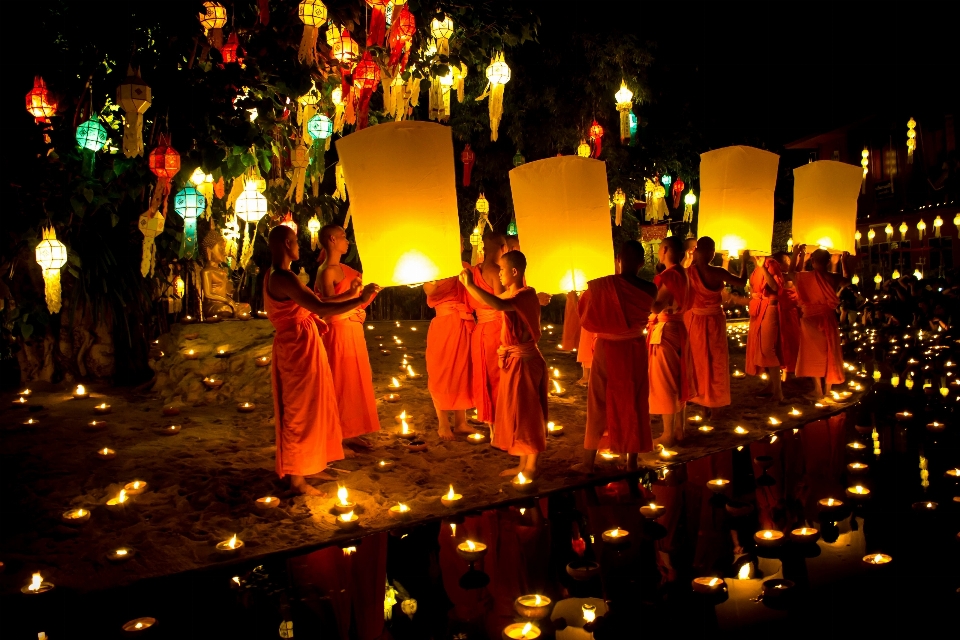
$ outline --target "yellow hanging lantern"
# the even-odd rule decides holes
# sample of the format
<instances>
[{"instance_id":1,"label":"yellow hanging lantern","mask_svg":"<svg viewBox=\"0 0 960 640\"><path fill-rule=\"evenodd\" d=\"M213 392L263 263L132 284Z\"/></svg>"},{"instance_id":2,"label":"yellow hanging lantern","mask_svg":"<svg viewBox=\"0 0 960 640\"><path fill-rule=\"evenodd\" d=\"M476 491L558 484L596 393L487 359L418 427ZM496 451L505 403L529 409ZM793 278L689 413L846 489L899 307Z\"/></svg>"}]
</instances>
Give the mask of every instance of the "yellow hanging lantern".
<instances>
[{"instance_id":1,"label":"yellow hanging lantern","mask_svg":"<svg viewBox=\"0 0 960 640\"><path fill-rule=\"evenodd\" d=\"M854 285L858 285L860 281L860 280L857 274L854 274L851 278L851 283Z\"/></svg>"},{"instance_id":2,"label":"yellow hanging lantern","mask_svg":"<svg viewBox=\"0 0 960 640\"><path fill-rule=\"evenodd\" d=\"M449 56L449 40L452 36L454 31L454 24L450 17L445 15L442 21L435 18L432 20L430 33L436 42L437 53L441 55Z\"/></svg>"},{"instance_id":3,"label":"yellow hanging lantern","mask_svg":"<svg viewBox=\"0 0 960 640\"><path fill-rule=\"evenodd\" d=\"M917 224L919 239L922 241L924 233L926 229L926 224L921 218Z\"/></svg>"},{"instance_id":4,"label":"yellow hanging lantern","mask_svg":"<svg viewBox=\"0 0 960 640\"><path fill-rule=\"evenodd\" d=\"M218 50L222 48L223 42L222 29L226 23L226 9L221 3L212 1L206 1L202 3L206 13L202 14L198 14L198 18L211 45Z\"/></svg>"},{"instance_id":5,"label":"yellow hanging lantern","mask_svg":"<svg viewBox=\"0 0 960 640\"><path fill-rule=\"evenodd\" d=\"M341 86L337 85L331 92L331 100L335 108L334 121L334 132L342 134L344 124L345 110L346 105L343 96L343 92Z\"/></svg>"},{"instance_id":6,"label":"yellow hanging lantern","mask_svg":"<svg viewBox=\"0 0 960 640\"><path fill-rule=\"evenodd\" d=\"M792 252L793 250L794 242L792 237L793 236L789 237L786 244L787 244L787 248L788 252Z\"/></svg>"},{"instance_id":7,"label":"yellow hanging lantern","mask_svg":"<svg viewBox=\"0 0 960 640\"><path fill-rule=\"evenodd\" d=\"M42 239L36 248L36 259L42 270L43 274L46 302L49 313L58 313L61 308L61 296L60 269L67 263L67 247L56 238L55 229L51 226L47 226L42 231Z\"/></svg>"},{"instance_id":8,"label":"yellow hanging lantern","mask_svg":"<svg viewBox=\"0 0 960 640\"><path fill-rule=\"evenodd\" d=\"M916 148L916 130L915 130L917 123L912 117L908 120L907 127L907 163L912 165L914 152Z\"/></svg>"},{"instance_id":9,"label":"yellow hanging lantern","mask_svg":"<svg viewBox=\"0 0 960 640\"><path fill-rule=\"evenodd\" d=\"M746 146L732 146L711 151L701 155L700 178L701 191L700 196L698 233L702 236L709 236L717 240L718 249L729 252L730 257L738 257L740 251L747 249L756 254L770 254L773 228L773 204L779 156L770 152Z\"/></svg>"},{"instance_id":10,"label":"yellow hanging lantern","mask_svg":"<svg viewBox=\"0 0 960 640\"><path fill-rule=\"evenodd\" d=\"M177 297L182 299L185 293L185 283L183 279L178 275L174 281L174 289Z\"/></svg>"},{"instance_id":11,"label":"yellow hanging lantern","mask_svg":"<svg viewBox=\"0 0 960 640\"><path fill-rule=\"evenodd\" d=\"M204 196L206 203L204 214L204 219L209 219L212 214L212 203L214 192L213 176L204 172L201 167L197 167L191 175L190 180L195 186L200 193Z\"/></svg>"},{"instance_id":12,"label":"yellow hanging lantern","mask_svg":"<svg viewBox=\"0 0 960 640\"><path fill-rule=\"evenodd\" d=\"M342 165L338 162L335 169L336 190L333 195L333 197L345 202L347 196L345 179Z\"/></svg>"},{"instance_id":13,"label":"yellow hanging lantern","mask_svg":"<svg viewBox=\"0 0 960 640\"><path fill-rule=\"evenodd\" d=\"M308 220L307 227L311 240L311 250L317 250L319 246L318 234L322 226L315 214Z\"/></svg>"},{"instance_id":14,"label":"yellow hanging lantern","mask_svg":"<svg viewBox=\"0 0 960 640\"><path fill-rule=\"evenodd\" d=\"M645 216L647 220L652 222L657 223L662 219L669 217L669 211L665 199L666 190L662 185L649 179L645 180L645 191L646 199Z\"/></svg>"},{"instance_id":15,"label":"yellow hanging lantern","mask_svg":"<svg viewBox=\"0 0 960 640\"><path fill-rule=\"evenodd\" d=\"M861 242L862 237L862 233L858 230L857 230L854 235L855 245L857 249L858 250L859 250Z\"/></svg>"},{"instance_id":16,"label":"yellow hanging lantern","mask_svg":"<svg viewBox=\"0 0 960 640\"><path fill-rule=\"evenodd\" d=\"M303 195L306 177L306 171L309 165L309 149L301 140L301 144L292 150L291 155L291 165L293 169L291 179L291 183L286 194L286 200L293 200L298 204L303 201Z\"/></svg>"},{"instance_id":17,"label":"yellow hanging lantern","mask_svg":"<svg viewBox=\"0 0 960 640\"><path fill-rule=\"evenodd\" d=\"M794 169L794 198L792 232L796 242L825 249L833 253L854 253L856 249L855 242L857 201L862 181L862 171L854 165L828 160L819 160Z\"/></svg>"},{"instance_id":18,"label":"yellow hanging lantern","mask_svg":"<svg viewBox=\"0 0 960 640\"><path fill-rule=\"evenodd\" d=\"M630 140L630 114L632 107L633 94L622 79L621 88L615 93L616 107L620 115L620 136L622 144Z\"/></svg>"},{"instance_id":19,"label":"yellow hanging lantern","mask_svg":"<svg viewBox=\"0 0 960 640\"><path fill-rule=\"evenodd\" d=\"M900 272L896 269L895 269L891 275L892 279L896 280L900 278L901 276Z\"/></svg>"},{"instance_id":20,"label":"yellow hanging lantern","mask_svg":"<svg viewBox=\"0 0 960 640\"><path fill-rule=\"evenodd\" d=\"M476 100L480 101L489 96L489 112L491 131L491 141L496 141L498 137L498 131L503 112L503 98L505 84L510 81L511 74L510 67L504 62L503 52L498 52L492 59L490 64L486 69L485 74L489 82L485 90Z\"/></svg>"},{"instance_id":21,"label":"yellow hanging lantern","mask_svg":"<svg viewBox=\"0 0 960 640\"><path fill-rule=\"evenodd\" d=\"M888 243L892 241L892 238L894 231L893 225L889 223L885 226L884 231L886 236L886 240Z\"/></svg>"},{"instance_id":22,"label":"yellow hanging lantern","mask_svg":"<svg viewBox=\"0 0 960 640\"><path fill-rule=\"evenodd\" d=\"M906 234L908 230L908 225L904 222L902 222L899 228L899 231L901 235L901 242L904 242L906 239Z\"/></svg>"},{"instance_id":23,"label":"yellow hanging lantern","mask_svg":"<svg viewBox=\"0 0 960 640\"><path fill-rule=\"evenodd\" d=\"M626 198L625 194L621 188L619 188L613 193L612 202L615 207L615 224L620 227L622 223L622 216L623 208L626 202Z\"/></svg>"},{"instance_id":24,"label":"yellow hanging lantern","mask_svg":"<svg viewBox=\"0 0 960 640\"><path fill-rule=\"evenodd\" d=\"M955 215L953 222L956 227L957 227L958 233L959 235L960 233L960 213L959 213Z\"/></svg>"},{"instance_id":25,"label":"yellow hanging lantern","mask_svg":"<svg viewBox=\"0 0 960 640\"><path fill-rule=\"evenodd\" d=\"M325 36L326 43L331 49L334 47L341 37L341 31L339 27L331 21L327 21L327 30Z\"/></svg>"},{"instance_id":26,"label":"yellow hanging lantern","mask_svg":"<svg viewBox=\"0 0 960 640\"><path fill-rule=\"evenodd\" d=\"M867 235L868 239L868 243L871 247L876 236L876 231L872 228L870 228Z\"/></svg>"},{"instance_id":27,"label":"yellow hanging lantern","mask_svg":"<svg viewBox=\"0 0 960 640\"><path fill-rule=\"evenodd\" d=\"M243 193L237 198L235 205L236 216L246 223L247 237L240 260L241 266L245 266L251 259L256 228L258 223L268 212L267 199L258 191L256 181L250 180L245 184Z\"/></svg>"},{"instance_id":28,"label":"yellow hanging lantern","mask_svg":"<svg viewBox=\"0 0 960 640\"><path fill-rule=\"evenodd\" d=\"M935 231L935 237L941 237L941 228L943 224L943 221L939 215L937 215L934 220L933 223Z\"/></svg>"},{"instance_id":29,"label":"yellow hanging lantern","mask_svg":"<svg viewBox=\"0 0 960 640\"><path fill-rule=\"evenodd\" d=\"M149 209L139 216L138 227L144 237L142 248L141 271L142 276L146 277L153 274L155 268L156 258L156 253L155 238L163 232L165 223L165 217L158 211L153 209Z\"/></svg>"},{"instance_id":30,"label":"yellow hanging lantern","mask_svg":"<svg viewBox=\"0 0 960 640\"><path fill-rule=\"evenodd\" d=\"M692 189L684 196L684 206L685 204L683 220L685 222L691 223L693 215L693 205L697 203L697 198Z\"/></svg>"},{"instance_id":31,"label":"yellow hanging lantern","mask_svg":"<svg viewBox=\"0 0 960 640\"><path fill-rule=\"evenodd\" d=\"M581 139L581 141L577 148L577 154L579 157L586 158L590 157L591 153L591 147L587 144L585 140Z\"/></svg>"},{"instance_id":32,"label":"yellow hanging lantern","mask_svg":"<svg viewBox=\"0 0 960 640\"><path fill-rule=\"evenodd\" d=\"M304 30L298 52L298 60L310 67L316 63L316 45L318 34L318 28L326 22L327 16L327 7L319 0L300 0L298 11L299 17L304 24Z\"/></svg>"},{"instance_id":33,"label":"yellow hanging lantern","mask_svg":"<svg viewBox=\"0 0 960 640\"><path fill-rule=\"evenodd\" d=\"M883 280L882 276L878 273L874 276L874 281L876 286L876 290L879 290Z\"/></svg>"},{"instance_id":34,"label":"yellow hanging lantern","mask_svg":"<svg viewBox=\"0 0 960 640\"><path fill-rule=\"evenodd\" d=\"M484 216L489 213L489 201L485 197L483 193L481 192L477 201L476 200L475 208L477 212Z\"/></svg>"},{"instance_id":35,"label":"yellow hanging lantern","mask_svg":"<svg viewBox=\"0 0 960 640\"><path fill-rule=\"evenodd\" d=\"M341 30L338 40L334 44L332 52L335 59L342 65L352 68L359 57L359 46L347 30Z\"/></svg>"},{"instance_id":36,"label":"yellow hanging lantern","mask_svg":"<svg viewBox=\"0 0 960 640\"><path fill-rule=\"evenodd\" d=\"M152 96L150 87L143 82L138 71L135 72L131 64L128 68L127 78L118 86L117 101L124 112L124 125L122 146L125 157L130 158L143 155L144 148L142 135L143 121L141 116L151 106Z\"/></svg>"},{"instance_id":37,"label":"yellow hanging lantern","mask_svg":"<svg viewBox=\"0 0 960 640\"><path fill-rule=\"evenodd\" d=\"M866 146L861 153L861 163L863 175L864 180L868 174L869 160L870 151Z\"/></svg>"},{"instance_id":38,"label":"yellow hanging lantern","mask_svg":"<svg viewBox=\"0 0 960 640\"><path fill-rule=\"evenodd\" d=\"M239 223L236 215L228 215L223 226L222 235L225 241L224 253L226 258L231 261L236 259L239 240L240 238Z\"/></svg>"}]
</instances>

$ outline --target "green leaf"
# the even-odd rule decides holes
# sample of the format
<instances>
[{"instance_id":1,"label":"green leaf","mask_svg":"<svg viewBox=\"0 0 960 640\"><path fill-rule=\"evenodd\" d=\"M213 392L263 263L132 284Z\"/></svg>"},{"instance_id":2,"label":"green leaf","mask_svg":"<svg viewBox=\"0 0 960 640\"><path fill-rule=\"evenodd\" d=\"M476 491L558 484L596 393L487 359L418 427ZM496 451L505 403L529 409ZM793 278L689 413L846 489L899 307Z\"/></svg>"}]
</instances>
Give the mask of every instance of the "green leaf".
<instances>
[{"instance_id":1,"label":"green leaf","mask_svg":"<svg viewBox=\"0 0 960 640\"><path fill-rule=\"evenodd\" d=\"M33 333L33 325L23 323L20 328L22 336L25 340L30 338Z\"/></svg>"},{"instance_id":2,"label":"green leaf","mask_svg":"<svg viewBox=\"0 0 960 640\"><path fill-rule=\"evenodd\" d=\"M85 212L85 205L80 201L73 197L70 198L70 203L76 215L82 218Z\"/></svg>"},{"instance_id":3,"label":"green leaf","mask_svg":"<svg viewBox=\"0 0 960 640\"><path fill-rule=\"evenodd\" d=\"M93 201L94 195L93 191L91 189L85 188L82 190L82 194L89 204Z\"/></svg>"},{"instance_id":4,"label":"green leaf","mask_svg":"<svg viewBox=\"0 0 960 640\"><path fill-rule=\"evenodd\" d=\"M119 216L115 213L111 213L111 226L115 228L119 221Z\"/></svg>"}]
</instances>

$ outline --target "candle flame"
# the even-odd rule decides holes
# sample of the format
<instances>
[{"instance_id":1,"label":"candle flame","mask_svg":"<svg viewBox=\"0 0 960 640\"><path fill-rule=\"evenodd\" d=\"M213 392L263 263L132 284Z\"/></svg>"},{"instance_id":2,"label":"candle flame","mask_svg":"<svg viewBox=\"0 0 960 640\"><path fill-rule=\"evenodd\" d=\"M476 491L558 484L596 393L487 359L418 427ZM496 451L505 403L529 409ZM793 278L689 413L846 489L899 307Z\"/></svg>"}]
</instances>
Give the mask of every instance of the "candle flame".
<instances>
[{"instance_id":1,"label":"candle flame","mask_svg":"<svg viewBox=\"0 0 960 640\"><path fill-rule=\"evenodd\" d=\"M399 416L401 420L402 421L406 419L407 417L407 415L405 409L404 409Z\"/></svg>"},{"instance_id":2,"label":"candle flame","mask_svg":"<svg viewBox=\"0 0 960 640\"><path fill-rule=\"evenodd\" d=\"M585 604L582 607L582 611L583 619L587 622L594 622L596 615L595 607L593 605Z\"/></svg>"},{"instance_id":3,"label":"candle flame","mask_svg":"<svg viewBox=\"0 0 960 640\"><path fill-rule=\"evenodd\" d=\"M708 586L712 587L716 585L720 582L718 578L714 577L708 582Z\"/></svg>"},{"instance_id":4,"label":"candle flame","mask_svg":"<svg viewBox=\"0 0 960 640\"><path fill-rule=\"evenodd\" d=\"M106 409L107 405L106 403L102 403L97 407L101 409Z\"/></svg>"},{"instance_id":5,"label":"candle flame","mask_svg":"<svg viewBox=\"0 0 960 640\"><path fill-rule=\"evenodd\" d=\"M389 386L396 388L397 388L401 385L400 384L396 377L392 377L391 382Z\"/></svg>"},{"instance_id":6,"label":"candle flame","mask_svg":"<svg viewBox=\"0 0 960 640\"><path fill-rule=\"evenodd\" d=\"M142 485L141 481L138 480L133 482L133 488L135 489L139 489Z\"/></svg>"},{"instance_id":7,"label":"candle flame","mask_svg":"<svg viewBox=\"0 0 960 640\"><path fill-rule=\"evenodd\" d=\"M836 501L832 498L828 498L827 501L827 505L829 506L833 506L835 502Z\"/></svg>"},{"instance_id":8,"label":"candle flame","mask_svg":"<svg viewBox=\"0 0 960 640\"><path fill-rule=\"evenodd\" d=\"M408 434L410 433L408 424L405 420L401 420L402 429L402 433L404 434Z\"/></svg>"},{"instance_id":9,"label":"candle flame","mask_svg":"<svg viewBox=\"0 0 960 640\"><path fill-rule=\"evenodd\" d=\"M137 622L135 626L136 629L142 629L143 627L143 623L141 622Z\"/></svg>"},{"instance_id":10,"label":"candle flame","mask_svg":"<svg viewBox=\"0 0 960 640\"><path fill-rule=\"evenodd\" d=\"M766 539L771 539L773 536L772 532L768 530L769 531L764 531L763 536Z\"/></svg>"},{"instance_id":11,"label":"candle flame","mask_svg":"<svg viewBox=\"0 0 960 640\"><path fill-rule=\"evenodd\" d=\"M229 540L227 543L227 547L231 549L235 549L237 545L238 540L236 534L233 534L233 535Z\"/></svg>"},{"instance_id":12,"label":"candle flame","mask_svg":"<svg viewBox=\"0 0 960 640\"><path fill-rule=\"evenodd\" d=\"M563 390L559 384L556 380L551 381L554 387L554 392L557 393L561 393Z\"/></svg>"},{"instance_id":13,"label":"candle flame","mask_svg":"<svg viewBox=\"0 0 960 640\"><path fill-rule=\"evenodd\" d=\"M553 372L553 376L554 378L558 378L560 377L560 373L558 369L554 367Z\"/></svg>"},{"instance_id":14,"label":"candle flame","mask_svg":"<svg viewBox=\"0 0 960 640\"><path fill-rule=\"evenodd\" d=\"M124 556L128 554L128 550L122 548L120 549L115 550L115 555L118 556Z\"/></svg>"},{"instance_id":15,"label":"candle flame","mask_svg":"<svg viewBox=\"0 0 960 640\"><path fill-rule=\"evenodd\" d=\"M398 511L402 512L406 512L410 510L410 509L406 504L402 503L398 503Z\"/></svg>"},{"instance_id":16,"label":"candle flame","mask_svg":"<svg viewBox=\"0 0 960 640\"><path fill-rule=\"evenodd\" d=\"M529 623L526 623L521 631L521 639L526 638L527 634L531 631L532 627L532 624L528 622Z\"/></svg>"},{"instance_id":17,"label":"candle flame","mask_svg":"<svg viewBox=\"0 0 960 640\"><path fill-rule=\"evenodd\" d=\"M345 486L340 485L337 491L337 495L341 505L347 505L348 492Z\"/></svg>"},{"instance_id":18,"label":"candle flame","mask_svg":"<svg viewBox=\"0 0 960 640\"><path fill-rule=\"evenodd\" d=\"M109 449L105 447L105 448L101 450L101 452L103 455L107 455L109 453Z\"/></svg>"},{"instance_id":19,"label":"candle flame","mask_svg":"<svg viewBox=\"0 0 960 640\"><path fill-rule=\"evenodd\" d=\"M775 426L780 424L781 422L777 419L771 416L768 420L771 425Z\"/></svg>"},{"instance_id":20,"label":"candle flame","mask_svg":"<svg viewBox=\"0 0 960 640\"><path fill-rule=\"evenodd\" d=\"M738 572L738 579L745 580L750 578L752 574L752 565L749 563L745 563L747 564L742 565Z\"/></svg>"},{"instance_id":21,"label":"candle flame","mask_svg":"<svg viewBox=\"0 0 960 640\"><path fill-rule=\"evenodd\" d=\"M416 375L411 365L407 365L407 372L409 376L414 376Z\"/></svg>"},{"instance_id":22,"label":"candle flame","mask_svg":"<svg viewBox=\"0 0 960 640\"><path fill-rule=\"evenodd\" d=\"M517 480L518 484L524 484L528 482L527 478L526 478L522 472L520 472L519 474L518 472Z\"/></svg>"},{"instance_id":23,"label":"candle flame","mask_svg":"<svg viewBox=\"0 0 960 640\"><path fill-rule=\"evenodd\" d=\"M927 508L932 508L932 506L933 506L931 502L929 502L925 504Z\"/></svg>"},{"instance_id":24,"label":"candle flame","mask_svg":"<svg viewBox=\"0 0 960 640\"><path fill-rule=\"evenodd\" d=\"M268 497L264 498L264 500L265 503L269 503L273 501L273 498L271 497Z\"/></svg>"},{"instance_id":25,"label":"candle flame","mask_svg":"<svg viewBox=\"0 0 960 640\"><path fill-rule=\"evenodd\" d=\"M745 429L741 426L737 426L734 430L736 434L742 434L740 435L747 433L747 430Z\"/></svg>"},{"instance_id":26,"label":"candle flame","mask_svg":"<svg viewBox=\"0 0 960 640\"><path fill-rule=\"evenodd\" d=\"M187 351L188 355L194 355L195 351L192 349L191 349Z\"/></svg>"},{"instance_id":27,"label":"candle flame","mask_svg":"<svg viewBox=\"0 0 960 640\"><path fill-rule=\"evenodd\" d=\"M235 576L230 579L239 586L241 583L239 576Z\"/></svg>"},{"instance_id":28,"label":"candle flame","mask_svg":"<svg viewBox=\"0 0 960 640\"><path fill-rule=\"evenodd\" d=\"M86 394L86 390L84 386L85 385L78 385L76 389L76 394L78 395L82 395Z\"/></svg>"},{"instance_id":29,"label":"candle flame","mask_svg":"<svg viewBox=\"0 0 960 640\"><path fill-rule=\"evenodd\" d=\"M32 575L31 582L29 586L28 585L28 590L33 591L38 591L41 587L43 579L41 573L37 572Z\"/></svg>"},{"instance_id":30,"label":"candle flame","mask_svg":"<svg viewBox=\"0 0 960 640\"><path fill-rule=\"evenodd\" d=\"M357 551L355 546L351 546L344 548L343 551L344 556L348 556L353 554L353 553Z\"/></svg>"},{"instance_id":31,"label":"candle flame","mask_svg":"<svg viewBox=\"0 0 960 640\"><path fill-rule=\"evenodd\" d=\"M466 543L467 546L470 551L475 551L476 547L475 543L471 540L467 540Z\"/></svg>"},{"instance_id":32,"label":"candle flame","mask_svg":"<svg viewBox=\"0 0 960 640\"><path fill-rule=\"evenodd\" d=\"M348 522L352 520L354 516L354 512L352 510L348 512L340 515L340 520L344 522Z\"/></svg>"},{"instance_id":33,"label":"candle flame","mask_svg":"<svg viewBox=\"0 0 960 640\"><path fill-rule=\"evenodd\" d=\"M125 489L121 489L120 492L117 497L117 501L118 503L122 503L126 502L127 498L127 495Z\"/></svg>"},{"instance_id":34,"label":"candle flame","mask_svg":"<svg viewBox=\"0 0 960 640\"><path fill-rule=\"evenodd\" d=\"M874 563L880 563L883 559L882 554L876 554L873 559Z\"/></svg>"},{"instance_id":35,"label":"candle flame","mask_svg":"<svg viewBox=\"0 0 960 640\"><path fill-rule=\"evenodd\" d=\"M456 527L457 527L456 523L450 523L451 531L451 537L455 537L456 535Z\"/></svg>"},{"instance_id":36,"label":"candle flame","mask_svg":"<svg viewBox=\"0 0 960 640\"><path fill-rule=\"evenodd\" d=\"M535 595L534 601L534 605L538 607L541 603L541 596L537 595Z\"/></svg>"},{"instance_id":37,"label":"candle flame","mask_svg":"<svg viewBox=\"0 0 960 640\"><path fill-rule=\"evenodd\" d=\"M453 488L452 484L449 486L449 490L445 497L449 500L454 500L455 498L454 488Z\"/></svg>"},{"instance_id":38,"label":"candle flame","mask_svg":"<svg viewBox=\"0 0 960 640\"><path fill-rule=\"evenodd\" d=\"M858 494L862 494L867 490L862 486L857 484L854 488L854 492Z\"/></svg>"}]
</instances>

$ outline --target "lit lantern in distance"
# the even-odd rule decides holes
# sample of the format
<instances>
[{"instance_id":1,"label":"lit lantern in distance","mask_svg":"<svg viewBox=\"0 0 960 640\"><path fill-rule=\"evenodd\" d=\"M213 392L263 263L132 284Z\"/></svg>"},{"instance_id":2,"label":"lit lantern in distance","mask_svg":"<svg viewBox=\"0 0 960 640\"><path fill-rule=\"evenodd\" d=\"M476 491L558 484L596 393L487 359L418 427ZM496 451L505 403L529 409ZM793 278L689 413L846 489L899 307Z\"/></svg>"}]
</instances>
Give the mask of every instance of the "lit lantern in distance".
<instances>
[{"instance_id":1,"label":"lit lantern in distance","mask_svg":"<svg viewBox=\"0 0 960 640\"><path fill-rule=\"evenodd\" d=\"M58 313L61 308L61 296L60 271L67 261L67 247L56 238L55 231L51 225L43 229L41 242L36 247L36 259L42 270L45 288L45 296L48 309L50 313Z\"/></svg>"},{"instance_id":2,"label":"lit lantern in distance","mask_svg":"<svg viewBox=\"0 0 960 640\"><path fill-rule=\"evenodd\" d=\"M357 246L363 261L365 280L385 286L417 284L458 275L462 268L459 258L460 237L455 186L456 182L451 129L437 123L402 121L383 124L356 132L338 140L336 145L351 201L351 210ZM404 162L393 164L390 188L384 188L382 161L383 157L404 158Z\"/></svg>"},{"instance_id":3,"label":"lit lantern in distance","mask_svg":"<svg viewBox=\"0 0 960 640\"><path fill-rule=\"evenodd\" d=\"M554 294L572 291L584 291L589 280L613 274L614 262L605 164L601 161L570 156L560 156L527 163L510 171L510 180L518 231L523 235L523 250L528 260L526 278L529 285L542 292Z\"/></svg>"},{"instance_id":4,"label":"lit lantern in distance","mask_svg":"<svg viewBox=\"0 0 960 640\"><path fill-rule=\"evenodd\" d=\"M700 180L701 185L698 232L700 236L709 236L715 239L720 250L730 252L731 257L739 257L739 252L746 249L759 254L770 254L773 229L773 204L779 156L770 152L746 146L733 146L710 151L701 155Z\"/></svg>"},{"instance_id":5,"label":"lit lantern in distance","mask_svg":"<svg viewBox=\"0 0 960 640\"><path fill-rule=\"evenodd\" d=\"M101 150L106 143L108 137L106 129L94 118L83 123L77 128L76 135L77 144L83 149L95 152Z\"/></svg>"},{"instance_id":6,"label":"lit lantern in distance","mask_svg":"<svg viewBox=\"0 0 960 640\"><path fill-rule=\"evenodd\" d=\"M26 95L26 110L34 117L37 124L49 122L49 118L56 114L57 103L52 99L44 81L40 76L35 76L33 88Z\"/></svg>"},{"instance_id":7,"label":"lit lantern in distance","mask_svg":"<svg viewBox=\"0 0 960 640\"><path fill-rule=\"evenodd\" d=\"M312 137L316 139L325 140L331 136L333 132L333 123L328 116L318 113L313 116L307 123L308 131Z\"/></svg>"},{"instance_id":8,"label":"lit lantern in distance","mask_svg":"<svg viewBox=\"0 0 960 640\"><path fill-rule=\"evenodd\" d=\"M832 253L855 252L855 240L857 201L862 180L862 172L856 166L829 160L821 160L794 169L794 201L792 231L795 242L826 249Z\"/></svg>"}]
</instances>

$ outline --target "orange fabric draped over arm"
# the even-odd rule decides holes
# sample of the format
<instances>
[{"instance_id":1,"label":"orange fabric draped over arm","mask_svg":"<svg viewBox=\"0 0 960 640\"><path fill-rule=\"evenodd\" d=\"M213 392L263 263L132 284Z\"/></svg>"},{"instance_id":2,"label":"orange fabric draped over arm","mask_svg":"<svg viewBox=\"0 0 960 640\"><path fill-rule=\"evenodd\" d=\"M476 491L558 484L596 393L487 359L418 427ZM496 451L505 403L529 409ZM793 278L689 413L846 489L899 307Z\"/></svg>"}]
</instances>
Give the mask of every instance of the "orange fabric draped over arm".
<instances>
[{"instance_id":1,"label":"orange fabric draped over arm","mask_svg":"<svg viewBox=\"0 0 960 640\"><path fill-rule=\"evenodd\" d=\"M499 347L502 323L502 314L480 301L468 295L467 300L470 307L476 311L477 323L471 338L472 394L479 420L492 424L495 419L495 410L498 394L500 375L497 351ZM474 283L483 290L493 294L493 288L483 279L482 264L471 267Z\"/></svg>"},{"instance_id":2,"label":"orange fabric draped over arm","mask_svg":"<svg viewBox=\"0 0 960 640\"><path fill-rule=\"evenodd\" d=\"M471 376L471 336L476 325L467 302L467 292L455 277L438 281L436 290L427 297L427 304L436 310L437 315L431 322L427 333L426 360L429 390L437 410L463 410L473 407Z\"/></svg>"},{"instance_id":3,"label":"orange fabric draped over arm","mask_svg":"<svg viewBox=\"0 0 960 640\"><path fill-rule=\"evenodd\" d=\"M802 314L800 321L801 330L798 357L795 375L799 377L824 377L827 384L838 384L845 380L838 322L836 312L839 300L830 282L815 271L796 273L795 283Z\"/></svg>"}]
</instances>

